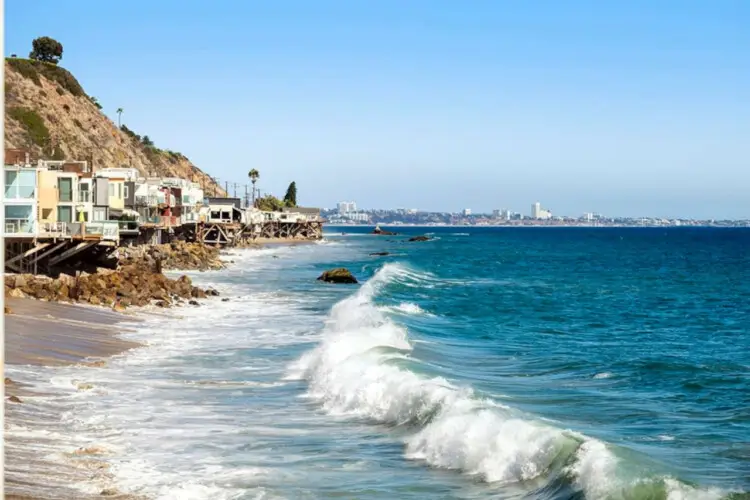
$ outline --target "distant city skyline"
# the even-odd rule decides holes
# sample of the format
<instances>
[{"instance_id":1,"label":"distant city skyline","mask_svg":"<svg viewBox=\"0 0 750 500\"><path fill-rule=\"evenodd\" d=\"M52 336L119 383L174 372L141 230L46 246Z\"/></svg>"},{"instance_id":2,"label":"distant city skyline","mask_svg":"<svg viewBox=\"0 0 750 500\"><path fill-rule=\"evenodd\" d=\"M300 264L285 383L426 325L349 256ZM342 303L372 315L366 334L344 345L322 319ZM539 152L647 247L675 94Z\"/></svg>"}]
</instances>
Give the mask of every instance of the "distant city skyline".
<instances>
[{"instance_id":1,"label":"distant city skyline","mask_svg":"<svg viewBox=\"0 0 750 500\"><path fill-rule=\"evenodd\" d=\"M191 2L134 0L126 4L11 0L6 3L5 54L27 55L36 36L50 35L64 44L63 62L116 123L116 109L123 107L122 124L153 139L157 146L181 152L221 182L245 183L249 168L260 170L259 190L282 196L291 180L296 182L300 204L329 207L345 194L363 206L416 206L429 211L473 209L485 213L505 206L523 212L538 198L556 214L580 214L591 211L628 216L742 218L750 216L750 120L750 2L685 0L681 2L598 2L594 0L466 3L443 0L404 3L393 0L374 2Z\"/></svg>"}]
</instances>

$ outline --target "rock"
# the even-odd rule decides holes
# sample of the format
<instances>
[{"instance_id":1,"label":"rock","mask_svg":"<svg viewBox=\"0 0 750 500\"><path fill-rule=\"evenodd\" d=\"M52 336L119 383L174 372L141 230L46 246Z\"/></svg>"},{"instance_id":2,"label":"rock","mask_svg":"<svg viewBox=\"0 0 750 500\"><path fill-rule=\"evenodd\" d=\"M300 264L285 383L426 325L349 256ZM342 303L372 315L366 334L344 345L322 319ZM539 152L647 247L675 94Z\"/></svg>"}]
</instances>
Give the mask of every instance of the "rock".
<instances>
[{"instance_id":1,"label":"rock","mask_svg":"<svg viewBox=\"0 0 750 500\"><path fill-rule=\"evenodd\" d=\"M205 290L206 295L209 296L219 296L220 294L218 291L212 288L209 288Z\"/></svg>"},{"instance_id":2,"label":"rock","mask_svg":"<svg viewBox=\"0 0 750 500\"><path fill-rule=\"evenodd\" d=\"M13 287L17 289L19 289L25 287L27 283L27 278L23 275L16 275L14 278L14 282Z\"/></svg>"},{"instance_id":3,"label":"rock","mask_svg":"<svg viewBox=\"0 0 750 500\"><path fill-rule=\"evenodd\" d=\"M169 302L168 302L165 300L160 300L155 303L155 304L157 307L164 308L169 308L170 306Z\"/></svg>"},{"instance_id":4,"label":"rock","mask_svg":"<svg viewBox=\"0 0 750 500\"><path fill-rule=\"evenodd\" d=\"M22 402L17 396L13 395L9 397L8 396L8 401L14 403L22 403Z\"/></svg>"},{"instance_id":5,"label":"rock","mask_svg":"<svg viewBox=\"0 0 750 500\"><path fill-rule=\"evenodd\" d=\"M100 496L114 496L118 495L118 494L117 490L111 489L104 489L100 492Z\"/></svg>"},{"instance_id":6,"label":"rock","mask_svg":"<svg viewBox=\"0 0 750 500\"><path fill-rule=\"evenodd\" d=\"M15 383L12 379L8 378L10 377L5 377L4 382L4 383L6 386L11 385L11 386L16 384Z\"/></svg>"},{"instance_id":7,"label":"rock","mask_svg":"<svg viewBox=\"0 0 750 500\"><path fill-rule=\"evenodd\" d=\"M190 305L195 306L200 306L200 303L195 300L191 300L187 303Z\"/></svg>"},{"instance_id":8,"label":"rock","mask_svg":"<svg viewBox=\"0 0 750 500\"><path fill-rule=\"evenodd\" d=\"M13 314L13 312L11 308L7 306L4 306L4 314Z\"/></svg>"},{"instance_id":9,"label":"rock","mask_svg":"<svg viewBox=\"0 0 750 500\"><path fill-rule=\"evenodd\" d=\"M227 302L231 299L228 298L222 298L222 302Z\"/></svg>"},{"instance_id":10,"label":"rock","mask_svg":"<svg viewBox=\"0 0 750 500\"><path fill-rule=\"evenodd\" d=\"M191 293L191 297L196 298L206 298L207 296L206 292L203 290L199 288L196 287L192 289Z\"/></svg>"},{"instance_id":11,"label":"rock","mask_svg":"<svg viewBox=\"0 0 750 500\"><path fill-rule=\"evenodd\" d=\"M18 298L22 298L26 297L26 295L21 289L17 288L12 288L6 295L7 297Z\"/></svg>"},{"instance_id":12,"label":"rock","mask_svg":"<svg viewBox=\"0 0 750 500\"><path fill-rule=\"evenodd\" d=\"M387 256L391 254L388 252L376 252L368 254L371 256Z\"/></svg>"},{"instance_id":13,"label":"rock","mask_svg":"<svg viewBox=\"0 0 750 500\"><path fill-rule=\"evenodd\" d=\"M407 241L414 242L419 242L430 241L431 239L430 237L426 236L414 236L416 237L409 238L409 240Z\"/></svg>"},{"instance_id":14,"label":"rock","mask_svg":"<svg viewBox=\"0 0 750 500\"><path fill-rule=\"evenodd\" d=\"M318 280L330 283L347 284L355 284L359 282L357 280L348 269L342 268L338 268L336 269L328 270L323 273L317 278Z\"/></svg>"},{"instance_id":15,"label":"rock","mask_svg":"<svg viewBox=\"0 0 750 500\"><path fill-rule=\"evenodd\" d=\"M393 232L386 230L381 229L379 226L376 226L374 230L373 229L372 234L379 235L387 235L391 236L393 235L397 235L398 233Z\"/></svg>"}]
</instances>

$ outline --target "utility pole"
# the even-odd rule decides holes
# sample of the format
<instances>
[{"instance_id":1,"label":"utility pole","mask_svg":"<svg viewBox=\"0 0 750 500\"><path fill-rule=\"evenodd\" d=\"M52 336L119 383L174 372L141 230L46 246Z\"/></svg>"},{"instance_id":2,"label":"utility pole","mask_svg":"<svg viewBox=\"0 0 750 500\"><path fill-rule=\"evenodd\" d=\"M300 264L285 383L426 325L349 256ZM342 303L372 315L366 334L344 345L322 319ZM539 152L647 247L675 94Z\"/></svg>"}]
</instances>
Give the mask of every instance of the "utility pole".
<instances>
[{"instance_id":1,"label":"utility pole","mask_svg":"<svg viewBox=\"0 0 750 500\"><path fill-rule=\"evenodd\" d=\"M237 198L237 188L241 185L237 183L233 183L233 197L236 198Z\"/></svg>"},{"instance_id":2,"label":"utility pole","mask_svg":"<svg viewBox=\"0 0 750 500\"><path fill-rule=\"evenodd\" d=\"M245 208L249 208L249 198L248 185L246 184L244 185L245 189Z\"/></svg>"},{"instance_id":3,"label":"utility pole","mask_svg":"<svg viewBox=\"0 0 750 500\"><path fill-rule=\"evenodd\" d=\"M228 197L228 181L225 181L225 198Z\"/></svg>"}]
</instances>

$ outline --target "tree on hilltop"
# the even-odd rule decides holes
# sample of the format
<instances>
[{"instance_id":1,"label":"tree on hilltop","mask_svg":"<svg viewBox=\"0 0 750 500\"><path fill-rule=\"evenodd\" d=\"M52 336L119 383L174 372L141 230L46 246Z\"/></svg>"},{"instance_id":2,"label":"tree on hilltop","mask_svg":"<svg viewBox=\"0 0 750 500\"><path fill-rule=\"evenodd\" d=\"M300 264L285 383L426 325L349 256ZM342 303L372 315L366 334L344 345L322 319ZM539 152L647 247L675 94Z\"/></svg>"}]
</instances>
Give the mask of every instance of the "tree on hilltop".
<instances>
[{"instance_id":1,"label":"tree on hilltop","mask_svg":"<svg viewBox=\"0 0 750 500\"><path fill-rule=\"evenodd\" d=\"M58 64L63 54L63 47L61 43L54 39L45 36L34 39L32 43L32 50L29 55L30 59L46 62L54 64Z\"/></svg>"},{"instance_id":2,"label":"tree on hilltop","mask_svg":"<svg viewBox=\"0 0 750 500\"><path fill-rule=\"evenodd\" d=\"M297 193L296 182L292 181L287 190L283 200L286 206L292 208L297 206Z\"/></svg>"},{"instance_id":3,"label":"tree on hilltop","mask_svg":"<svg viewBox=\"0 0 750 500\"><path fill-rule=\"evenodd\" d=\"M142 141L141 141L143 145L149 147L154 146L154 145L153 141L148 137L150 136L145 135L144 137L143 135Z\"/></svg>"}]
</instances>

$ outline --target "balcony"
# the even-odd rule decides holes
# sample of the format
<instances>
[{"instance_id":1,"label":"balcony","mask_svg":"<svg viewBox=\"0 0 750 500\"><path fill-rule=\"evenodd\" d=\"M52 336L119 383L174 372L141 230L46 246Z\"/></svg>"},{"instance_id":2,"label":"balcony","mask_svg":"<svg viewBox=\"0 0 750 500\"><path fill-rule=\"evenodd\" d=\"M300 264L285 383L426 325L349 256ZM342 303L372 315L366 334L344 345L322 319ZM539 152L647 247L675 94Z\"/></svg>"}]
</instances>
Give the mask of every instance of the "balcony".
<instances>
[{"instance_id":1,"label":"balcony","mask_svg":"<svg viewBox=\"0 0 750 500\"><path fill-rule=\"evenodd\" d=\"M92 192L90 191L80 191L78 192L77 201L79 203L91 203L92 199Z\"/></svg>"},{"instance_id":2,"label":"balcony","mask_svg":"<svg viewBox=\"0 0 750 500\"><path fill-rule=\"evenodd\" d=\"M4 222L4 232L6 235L23 236L34 236L36 229L36 225L35 221L27 219L22 219L6 218Z\"/></svg>"},{"instance_id":3,"label":"balcony","mask_svg":"<svg viewBox=\"0 0 750 500\"><path fill-rule=\"evenodd\" d=\"M48 237L62 237L70 235L70 231L67 223L63 222L45 222L40 225L39 232L41 237L41 235Z\"/></svg>"},{"instance_id":4,"label":"balcony","mask_svg":"<svg viewBox=\"0 0 750 500\"><path fill-rule=\"evenodd\" d=\"M115 241L119 240L119 228L118 221L96 221L92 222L84 222L67 224L68 228L67 233L74 238L91 239L99 239L111 241Z\"/></svg>"}]
</instances>

